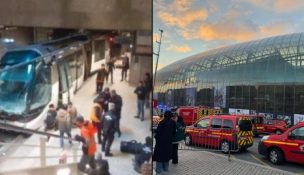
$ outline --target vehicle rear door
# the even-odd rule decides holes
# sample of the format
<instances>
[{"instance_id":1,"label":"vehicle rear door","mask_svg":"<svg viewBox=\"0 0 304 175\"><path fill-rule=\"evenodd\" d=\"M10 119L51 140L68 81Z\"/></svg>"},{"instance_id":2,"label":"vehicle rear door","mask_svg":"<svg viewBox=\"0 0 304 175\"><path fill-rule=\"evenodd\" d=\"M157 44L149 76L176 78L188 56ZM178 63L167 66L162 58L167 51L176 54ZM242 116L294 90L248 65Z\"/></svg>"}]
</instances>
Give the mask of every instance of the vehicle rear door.
<instances>
[{"instance_id":1,"label":"vehicle rear door","mask_svg":"<svg viewBox=\"0 0 304 175\"><path fill-rule=\"evenodd\" d=\"M288 138L287 140L288 146L287 150L289 155L290 161L291 161L304 164L304 126L299 126L301 127L296 128L289 133L288 134Z\"/></svg>"},{"instance_id":2,"label":"vehicle rear door","mask_svg":"<svg viewBox=\"0 0 304 175\"><path fill-rule=\"evenodd\" d=\"M209 146L216 147L218 147L220 145L222 132L222 119L218 117L215 117L211 119L209 130L206 131L208 132L207 134L208 138L207 136L208 141L207 141Z\"/></svg>"}]
</instances>

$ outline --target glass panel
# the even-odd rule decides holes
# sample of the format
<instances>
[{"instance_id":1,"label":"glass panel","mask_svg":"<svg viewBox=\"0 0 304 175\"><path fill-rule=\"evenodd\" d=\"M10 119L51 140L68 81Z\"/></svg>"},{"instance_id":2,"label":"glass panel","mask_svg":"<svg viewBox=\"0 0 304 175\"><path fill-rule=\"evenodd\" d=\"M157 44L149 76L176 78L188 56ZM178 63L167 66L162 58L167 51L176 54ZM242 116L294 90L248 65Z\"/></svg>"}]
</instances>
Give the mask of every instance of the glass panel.
<instances>
[{"instance_id":1,"label":"glass panel","mask_svg":"<svg viewBox=\"0 0 304 175\"><path fill-rule=\"evenodd\" d=\"M36 78L34 83L34 87L32 92L33 94L32 96L30 110L31 110L47 105L48 103L51 99L51 81L50 74L51 76L51 71L50 67L47 67L43 68L38 71L37 70Z\"/></svg>"},{"instance_id":2,"label":"glass panel","mask_svg":"<svg viewBox=\"0 0 304 175\"><path fill-rule=\"evenodd\" d=\"M215 128L216 129L221 128L222 123L222 119L215 119L217 118L213 119L211 124L211 128Z\"/></svg>"}]
</instances>

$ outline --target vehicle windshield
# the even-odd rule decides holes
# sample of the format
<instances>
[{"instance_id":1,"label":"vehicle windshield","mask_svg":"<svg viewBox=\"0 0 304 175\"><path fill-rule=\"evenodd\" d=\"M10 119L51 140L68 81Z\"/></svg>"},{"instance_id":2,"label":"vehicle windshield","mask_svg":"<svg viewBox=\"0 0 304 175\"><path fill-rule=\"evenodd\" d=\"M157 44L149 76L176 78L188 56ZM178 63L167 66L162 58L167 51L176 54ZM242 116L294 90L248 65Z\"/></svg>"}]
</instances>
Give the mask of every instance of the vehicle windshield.
<instances>
[{"instance_id":1,"label":"vehicle windshield","mask_svg":"<svg viewBox=\"0 0 304 175\"><path fill-rule=\"evenodd\" d=\"M34 66L32 62L31 64L27 64L7 71L0 72L0 111L4 111L8 113L20 114L24 112L26 108L26 100L28 92L28 88L33 77ZM25 61L29 61L34 58L39 56L39 54L33 51L11 51L13 52L8 52L1 58L0 63L0 70Z\"/></svg>"},{"instance_id":2,"label":"vehicle windshield","mask_svg":"<svg viewBox=\"0 0 304 175\"><path fill-rule=\"evenodd\" d=\"M239 127L241 131L251 131L252 129L252 124L250 120L239 120L238 125L239 123Z\"/></svg>"},{"instance_id":3,"label":"vehicle windshield","mask_svg":"<svg viewBox=\"0 0 304 175\"><path fill-rule=\"evenodd\" d=\"M263 117L256 116L251 119L251 120L253 124L263 124Z\"/></svg>"}]
</instances>

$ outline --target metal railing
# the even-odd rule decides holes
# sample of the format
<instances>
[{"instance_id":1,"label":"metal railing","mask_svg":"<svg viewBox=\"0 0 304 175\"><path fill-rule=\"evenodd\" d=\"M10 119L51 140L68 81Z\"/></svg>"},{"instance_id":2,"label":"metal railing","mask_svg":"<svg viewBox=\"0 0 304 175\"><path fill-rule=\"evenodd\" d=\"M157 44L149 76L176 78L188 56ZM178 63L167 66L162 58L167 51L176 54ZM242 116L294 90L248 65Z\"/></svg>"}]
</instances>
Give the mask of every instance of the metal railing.
<instances>
[{"instance_id":1,"label":"metal railing","mask_svg":"<svg viewBox=\"0 0 304 175\"><path fill-rule=\"evenodd\" d=\"M47 141L47 137L41 137L39 142L40 143L36 145L34 144L27 144L0 142L0 145L11 147L13 146L22 147L39 147L39 156L11 156L3 155L0 159L4 158L5 159L40 159L40 167L44 167L48 166L46 162L47 162L47 159L58 159L58 165L67 163L67 159L72 157L72 162L69 163L76 163L81 155L82 154L78 154L78 151L83 151L77 147L79 147L79 145L77 144L72 146L72 154L64 154L65 152L64 151L60 151L60 153L56 155L47 155L48 149L52 149L63 150L61 147L57 146L48 146L46 145ZM0 129L3 129L26 134L38 134L44 136L59 138L60 138L60 136L55 134L52 134L45 132L33 130L22 128L17 127L4 124L0 124ZM70 140L77 141L71 138L65 137L62 139L70 141L72 141Z\"/></svg>"},{"instance_id":2,"label":"metal railing","mask_svg":"<svg viewBox=\"0 0 304 175\"><path fill-rule=\"evenodd\" d=\"M253 144L253 138L251 134L253 134L251 132L243 134L240 132L237 133L232 130L227 129L209 130L202 130L196 129L198 130L192 129L194 130L188 130L185 134L185 138L184 142L179 143L178 149L181 150L195 151L199 151L204 150L214 152L222 152L226 154L227 154L229 162L231 159L231 153L234 152L238 152L244 150L245 150Z\"/></svg>"}]
</instances>

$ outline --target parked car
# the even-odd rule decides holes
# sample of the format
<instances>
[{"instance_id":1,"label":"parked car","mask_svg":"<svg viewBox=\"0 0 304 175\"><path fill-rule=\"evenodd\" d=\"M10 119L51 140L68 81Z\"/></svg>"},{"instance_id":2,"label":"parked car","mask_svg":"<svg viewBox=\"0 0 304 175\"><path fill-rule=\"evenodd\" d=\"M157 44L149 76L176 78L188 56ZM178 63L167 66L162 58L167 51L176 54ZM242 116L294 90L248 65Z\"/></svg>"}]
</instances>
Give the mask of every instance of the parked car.
<instances>
[{"instance_id":1,"label":"parked car","mask_svg":"<svg viewBox=\"0 0 304 175\"><path fill-rule=\"evenodd\" d=\"M281 164L285 161L298 163L303 164L304 164L304 122L300 122L294 126L290 128L282 134L280 135L274 135L264 136L259 143L258 150L259 154L266 156L270 161L272 163L277 165Z\"/></svg>"},{"instance_id":2,"label":"parked car","mask_svg":"<svg viewBox=\"0 0 304 175\"><path fill-rule=\"evenodd\" d=\"M247 116L251 119L253 126L253 133L255 137L258 137L259 135L264 133L264 117L260 115L249 115Z\"/></svg>"},{"instance_id":3,"label":"parked car","mask_svg":"<svg viewBox=\"0 0 304 175\"><path fill-rule=\"evenodd\" d=\"M264 123L264 132L267 133L272 133L281 134L285 132L288 128L288 123L287 125L286 121L282 120L265 120Z\"/></svg>"},{"instance_id":4,"label":"parked car","mask_svg":"<svg viewBox=\"0 0 304 175\"><path fill-rule=\"evenodd\" d=\"M185 136L185 145L191 145L196 144L215 148L219 148L222 152L227 153L229 150L234 151L245 150L253 145L253 141L252 122L248 117L244 117L239 115L215 115L211 116L207 116L199 120L195 124L186 127Z\"/></svg>"}]
</instances>

